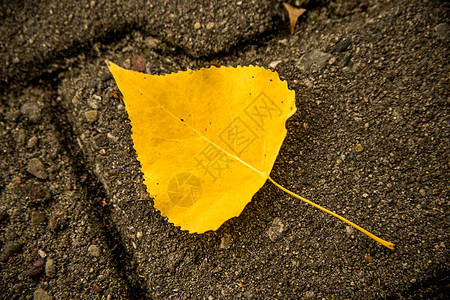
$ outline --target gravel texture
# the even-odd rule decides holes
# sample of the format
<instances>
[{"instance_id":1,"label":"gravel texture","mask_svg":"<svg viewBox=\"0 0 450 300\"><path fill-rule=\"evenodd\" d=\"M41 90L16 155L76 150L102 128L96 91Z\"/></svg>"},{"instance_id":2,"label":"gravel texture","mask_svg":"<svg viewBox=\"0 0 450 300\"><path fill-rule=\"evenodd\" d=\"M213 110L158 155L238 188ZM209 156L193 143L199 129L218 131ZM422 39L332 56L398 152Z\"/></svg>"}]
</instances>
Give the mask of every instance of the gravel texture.
<instances>
[{"instance_id":1,"label":"gravel texture","mask_svg":"<svg viewBox=\"0 0 450 300\"><path fill-rule=\"evenodd\" d=\"M216 4L200 1L184 6L175 2L155 1L150 4L97 1L78 2L56 1L8 3L0 4L2 70L0 104L0 246L1 294L14 299L187 299L321 299L390 299L445 298L449 287L448 151L449 137L448 3L433 1L371 1L306 1L307 12L300 18L293 36L289 34L289 23L279 2L221 1ZM287 188L342 215L379 236L397 244L395 252L385 248L340 221L283 193L267 182L239 216L228 221L216 231L198 235L180 231L159 214L146 190L131 138L131 129L121 96L104 62L105 58L136 71L161 74L216 65L257 65L276 70L296 93L298 112L287 121L288 134L270 176Z\"/></svg>"},{"instance_id":2,"label":"gravel texture","mask_svg":"<svg viewBox=\"0 0 450 300\"><path fill-rule=\"evenodd\" d=\"M28 81L44 76L53 76L72 64L73 60L66 58L88 50L99 51L112 41L116 41L133 31L138 31L148 36L153 36L164 40L168 51L179 48L194 57L204 56L226 51L243 41L254 39L272 29L283 14L280 3L273 1L236 1L232 0L222 1L126 1L85 0L81 1L5 1L0 6L2 22L0 38L1 51L0 56L2 77L0 83L0 87L19 81Z\"/></svg>"}]
</instances>

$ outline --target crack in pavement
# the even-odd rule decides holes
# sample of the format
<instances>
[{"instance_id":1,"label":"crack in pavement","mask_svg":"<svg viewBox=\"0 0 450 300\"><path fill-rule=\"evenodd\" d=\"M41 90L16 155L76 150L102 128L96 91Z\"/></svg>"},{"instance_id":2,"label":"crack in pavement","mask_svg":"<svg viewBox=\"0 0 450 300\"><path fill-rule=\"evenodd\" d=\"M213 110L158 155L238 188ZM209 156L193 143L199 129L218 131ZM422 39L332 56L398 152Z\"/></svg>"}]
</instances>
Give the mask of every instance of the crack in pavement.
<instances>
[{"instance_id":1,"label":"crack in pavement","mask_svg":"<svg viewBox=\"0 0 450 300\"><path fill-rule=\"evenodd\" d=\"M89 165L85 160L84 153L76 140L73 128L67 117L67 113L56 99L56 88L52 89L55 97L48 102L54 105L49 105L51 114L51 121L55 126L57 137L72 165L75 172L78 183L86 187L84 193L84 197L87 201L88 205L85 210L90 216L91 223L97 226L103 236L105 243L111 252L113 264L117 271L117 274L124 280L127 285L127 299L141 299L145 298L146 293L144 288L145 282L138 274L132 264L131 254L125 247L120 234L113 221L111 220L108 205L103 201L107 198L104 186L94 173L89 170ZM52 82L57 86L58 82Z\"/></svg>"}]
</instances>

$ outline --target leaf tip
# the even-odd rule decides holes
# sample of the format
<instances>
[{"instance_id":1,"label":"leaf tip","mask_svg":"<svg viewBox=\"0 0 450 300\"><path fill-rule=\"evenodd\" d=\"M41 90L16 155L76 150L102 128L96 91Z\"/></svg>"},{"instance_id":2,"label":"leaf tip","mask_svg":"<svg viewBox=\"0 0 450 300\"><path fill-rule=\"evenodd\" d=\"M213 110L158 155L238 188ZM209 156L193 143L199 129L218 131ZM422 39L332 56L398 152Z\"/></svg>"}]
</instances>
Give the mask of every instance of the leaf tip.
<instances>
[{"instance_id":1,"label":"leaf tip","mask_svg":"<svg viewBox=\"0 0 450 300\"><path fill-rule=\"evenodd\" d=\"M110 60L106 59L105 62L108 68L110 68L112 64L113 64Z\"/></svg>"},{"instance_id":2,"label":"leaf tip","mask_svg":"<svg viewBox=\"0 0 450 300\"><path fill-rule=\"evenodd\" d=\"M115 75L117 74L118 70L123 69L114 63L108 60L105 60L105 62L109 70L113 75L115 77L116 77Z\"/></svg>"}]
</instances>

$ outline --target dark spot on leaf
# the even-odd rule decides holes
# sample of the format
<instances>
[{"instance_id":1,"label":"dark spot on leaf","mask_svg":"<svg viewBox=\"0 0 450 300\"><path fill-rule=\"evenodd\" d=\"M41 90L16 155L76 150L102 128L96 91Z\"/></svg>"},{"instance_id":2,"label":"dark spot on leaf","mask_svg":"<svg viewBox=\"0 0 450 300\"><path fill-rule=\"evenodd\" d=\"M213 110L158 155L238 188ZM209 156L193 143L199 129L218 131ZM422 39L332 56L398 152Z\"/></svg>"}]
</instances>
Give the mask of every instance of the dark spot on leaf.
<instances>
[{"instance_id":1,"label":"dark spot on leaf","mask_svg":"<svg viewBox=\"0 0 450 300\"><path fill-rule=\"evenodd\" d=\"M183 122L184 122L184 119L179 119Z\"/></svg>"}]
</instances>

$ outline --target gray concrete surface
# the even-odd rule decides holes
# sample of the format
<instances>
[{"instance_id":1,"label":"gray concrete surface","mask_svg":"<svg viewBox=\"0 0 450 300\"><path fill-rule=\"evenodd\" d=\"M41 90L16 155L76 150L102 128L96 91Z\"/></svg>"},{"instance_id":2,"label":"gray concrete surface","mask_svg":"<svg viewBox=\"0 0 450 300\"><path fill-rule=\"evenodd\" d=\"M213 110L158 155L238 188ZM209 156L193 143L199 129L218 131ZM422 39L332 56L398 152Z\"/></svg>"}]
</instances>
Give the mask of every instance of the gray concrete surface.
<instances>
[{"instance_id":1,"label":"gray concrete surface","mask_svg":"<svg viewBox=\"0 0 450 300\"><path fill-rule=\"evenodd\" d=\"M1 294L12 299L50 299L241 299L314 299L445 298L449 286L448 237L448 4L435 1L372 1L307 2L308 13L300 19L293 36L289 35L289 23L278 1L193 2L187 6L177 2L134 3L93 1L74 3L47 1L36 4L26 1L0 4L2 77L0 110L1 156L0 197ZM287 123L288 134L271 175L286 187L340 214L398 246L392 252L337 220L291 198L267 182L240 216L228 221L217 231L198 235L180 231L159 214L146 191L131 140L131 130L120 94L104 63L105 59L156 75L216 65L257 65L276 70L296 93L298 111Z\"/></svg>"}]
</instances>

